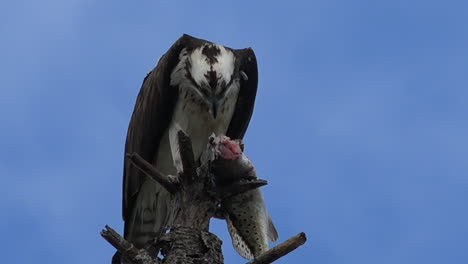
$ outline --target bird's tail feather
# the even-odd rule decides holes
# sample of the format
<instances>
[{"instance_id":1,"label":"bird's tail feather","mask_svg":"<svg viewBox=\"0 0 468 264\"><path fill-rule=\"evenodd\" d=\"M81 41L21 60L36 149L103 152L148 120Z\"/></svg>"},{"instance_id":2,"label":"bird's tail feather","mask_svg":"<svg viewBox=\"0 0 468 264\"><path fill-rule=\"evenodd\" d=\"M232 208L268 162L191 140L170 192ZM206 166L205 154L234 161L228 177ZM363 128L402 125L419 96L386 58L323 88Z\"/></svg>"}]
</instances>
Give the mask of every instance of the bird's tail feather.
<instances>
[{"instance_id":1,"label":"bird's tail feather","mask_svg":"<svg viewBox=\"0 0 468 264\"><path fill-rule=\"evenodd\" d=\"M147 179L141 188L134 206L132 214L125 222L125 238L135 246L138 248L142 248L150 240L158 236L164 231L164 227L167 226L167 220L169 200L169 194L162 186L151 179Z\"/></svg>"}]
</instances>

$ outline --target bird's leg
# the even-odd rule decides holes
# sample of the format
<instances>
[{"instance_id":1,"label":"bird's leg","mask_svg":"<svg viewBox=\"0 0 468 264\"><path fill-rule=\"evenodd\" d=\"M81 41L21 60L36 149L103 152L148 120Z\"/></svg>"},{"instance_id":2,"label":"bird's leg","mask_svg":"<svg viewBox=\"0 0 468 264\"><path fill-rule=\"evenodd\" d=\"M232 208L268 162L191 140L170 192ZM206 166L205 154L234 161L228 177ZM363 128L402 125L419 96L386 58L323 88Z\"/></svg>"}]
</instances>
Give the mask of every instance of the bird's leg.
<instances>
[{"instance_id":1,"label":"bird's leg","mask_svg":"<svg viewBox=\"0 0 468 264\"><path fill-rule=\"evenodd\" d=\"M169 129L169 140L172 157L174 165L177 171L177 175L183 172L183 167L182 160L180 154L180 148L178 138L178 131L182 131L186 134L177 122L173 121L170 126Z\"/></svg>"},{"instance_id":2,"label":"bird's leg","mask_svg":"<svg viewBox=\"0 0 468 264\"><path fill-rule=\"evenodd\" d=\"M167 175L168 181L174 184L180 184L180 173L178 173L178 175L171 175L169 174Z\"/></svg>"}]
</instances>

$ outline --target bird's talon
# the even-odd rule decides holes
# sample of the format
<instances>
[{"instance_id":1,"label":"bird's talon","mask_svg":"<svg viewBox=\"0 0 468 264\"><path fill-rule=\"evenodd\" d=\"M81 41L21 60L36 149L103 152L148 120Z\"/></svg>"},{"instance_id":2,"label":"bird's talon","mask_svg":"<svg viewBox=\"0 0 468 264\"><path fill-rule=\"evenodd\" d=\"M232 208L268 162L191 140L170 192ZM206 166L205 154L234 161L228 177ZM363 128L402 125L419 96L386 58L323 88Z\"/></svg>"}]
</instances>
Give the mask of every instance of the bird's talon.
<instances>
[{"instance_id":1,"label":"bird's talon","mask_svg":"<svg viewBox=\"0 0 468 264\"><path fill-rule=\"evenodd\" d=\"M177 175L169 175L167 176L170 182L174 183L175 184L176 184L180 183L180 173Z\"/></svg>"}]
</instances>

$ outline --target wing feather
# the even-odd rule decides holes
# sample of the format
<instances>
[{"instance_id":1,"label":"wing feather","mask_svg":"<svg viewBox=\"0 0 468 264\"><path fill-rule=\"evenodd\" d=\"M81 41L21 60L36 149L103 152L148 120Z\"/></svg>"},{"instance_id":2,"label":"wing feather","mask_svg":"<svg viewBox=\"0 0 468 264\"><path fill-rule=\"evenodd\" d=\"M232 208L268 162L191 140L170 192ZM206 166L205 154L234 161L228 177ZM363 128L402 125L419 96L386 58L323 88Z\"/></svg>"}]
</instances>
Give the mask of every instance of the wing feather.
<instances>
[{"instance_id":1,"label":"wing feather","mask_svg":"<svg viewBox=\"0 0 468 264\"><path fill-rule=\"evenodd\" d=\"M250 121L254 107L258 82L258 73L256 56L254 52L250 47L245 49L233 50L236 56L236 59L238 70L242 75L247 75L240 78L240 89L234 113L227 131L227 136L234 139L242 139L244 136Z\"/></svg>"},{"instance_id":2,"label":"wing feather","mask_svg":"<svg viewBox=\"0 0 468 264\"><path fill-rule=\"evenodd\" d=\"M134 110L129 124L125 147L125 153L132 153L136 152L148 161L154 163L156 160L160 141L169 126L178 97L178 87L172 87L170 84L170 74L179 61L179 55L184 47L189 49L201 44L199 40L185 34L178 39L160 59L156 67L145 77L136 101ZM139 171L124 157L123 190L122 215L126 223L131 214L140 189L144 181L146 176ZM127 235L127 227L123 233Z\"/></svg>"}]
</instances>

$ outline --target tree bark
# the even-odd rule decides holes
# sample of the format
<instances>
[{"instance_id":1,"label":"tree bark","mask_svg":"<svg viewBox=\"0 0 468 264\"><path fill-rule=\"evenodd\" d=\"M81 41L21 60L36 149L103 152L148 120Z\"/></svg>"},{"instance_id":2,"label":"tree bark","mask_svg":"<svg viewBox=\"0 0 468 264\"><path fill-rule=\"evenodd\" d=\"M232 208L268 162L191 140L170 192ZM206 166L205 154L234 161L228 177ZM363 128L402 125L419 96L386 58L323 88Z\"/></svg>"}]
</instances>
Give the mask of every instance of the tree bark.
<instances>
[{"instance_id":1,"label":"tree bark","mask_svg":"<svg viewBox=\"0 0 468 264\"><path fill-rule=\"evenodd\" d=\"M158 182L168 190L172 195L170 210L169 214L171 226L168 233L164 234L151 244L164 255L163 259L159 259L152 256L144 249L137 249L111 228L107 226L100 234L120 252L126 262L134 264L156 264L160 263L171 264L181 263L188 264L220 264L224 263L221 247L222 242L213 234L209 232L209 222L212 217L219 216L218 212L221 202L225 198L257 188L267 184L266 180L256 179L252 165L249 160L241 159L226 158L214 152L214 148L208 148L202 165L197 168L194 158L190 138L180 130L178 136L183 172L178 175L169 177L162 174L149 163L136 153L126 154L128 158L149 177ZM270 263L293 250L305 242L305 234L301 233L265 253L249 263L254 264ZM225 175L230 175L230 185L216 186L219 181L216 177L220 172Z\"/></svg>"}]
</instances>

